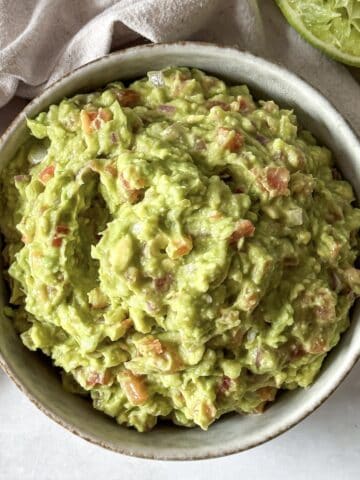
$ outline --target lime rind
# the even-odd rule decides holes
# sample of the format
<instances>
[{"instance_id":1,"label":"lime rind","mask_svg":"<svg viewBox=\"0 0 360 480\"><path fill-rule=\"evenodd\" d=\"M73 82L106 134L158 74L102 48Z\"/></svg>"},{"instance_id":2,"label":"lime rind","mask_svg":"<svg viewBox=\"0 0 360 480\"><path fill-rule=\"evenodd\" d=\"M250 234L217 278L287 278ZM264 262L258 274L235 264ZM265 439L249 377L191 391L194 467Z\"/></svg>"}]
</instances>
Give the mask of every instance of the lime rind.
<instances>
[{"instance_id":1,"label":"lime rind","mask_svg":"<svg viewBox=\"0 0 360 480\"><path fill-rule=\"evenodd\" d=\"M358 49L355 54L346 52L342 47L343 43L351 36L351 28L354 27L354 36L360 35L360 2L356 0L332 0L333 8L325 5L319 5L319 2L306 0L297 0L296 3L297 10L291 6L290 0L275 0L280 9L291 26L308 42L334 59L343 63L357 67L360 67L360 42L354 42L356 51ZM322 27L326 36L332 40L324 41L311 30L305 23L303 17L311 21L314 30L320 32ZM347 23L343 21L344 14L348 19ZM301 3L301 14L297 11ZM329 28L332 27L333 33Z\"/></svg>"}]
</instances>

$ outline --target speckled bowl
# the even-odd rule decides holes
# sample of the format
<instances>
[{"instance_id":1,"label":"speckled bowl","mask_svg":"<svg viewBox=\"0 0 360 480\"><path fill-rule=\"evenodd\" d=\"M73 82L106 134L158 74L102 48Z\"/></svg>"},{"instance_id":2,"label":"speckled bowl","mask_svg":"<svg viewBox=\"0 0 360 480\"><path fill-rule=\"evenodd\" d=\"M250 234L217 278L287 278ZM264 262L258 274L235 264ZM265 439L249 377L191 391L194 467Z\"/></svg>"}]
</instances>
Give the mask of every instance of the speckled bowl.
<instances>
[{"instance_id":1,"label":"speckled bowl","mask_svg":"<svg viewBox=\"0 0 360 480\"><path fill-rule=\"evenodd\" d=\"M143 434L117 425L114 420L94 410L88 401L65 392L56 374L40 356L25 349L10 322L1 313L0 322L0 364L21 390L45 413L52 419L87 440L114 451L140 457L158 459L189 460L222 456L245 450L260 444L284 432L307 416L323 402L336 388L352 368L360 354L360 308L359 301L352 313L352 325L328 357L319 376L311 388L284 393L263 415L251 416L230 415L218 421L206 433L197 428L189 429L167 426L161 426L149 433ZM259 97L274 99L281 104L294 108L303 124L317 135L319 139L334 151L340 168L347 179L351 181L359 198L360 194L360 144L348 124L320 93L296 76L283 68L248 53L209 44L183 43L150 45L135 47L106 56L77 70L53 85L28 105L13 122L1 140L0 149L0 167L4 166L13 155L26 134L25 117L32 117L63 97L81 91L92 90L116 79L125 80L143 76L147 71L172 65L197 67L233 82L247 83ZM1 305L7 304L6 289L0 284Z\"/></svg>"}]
</instances>

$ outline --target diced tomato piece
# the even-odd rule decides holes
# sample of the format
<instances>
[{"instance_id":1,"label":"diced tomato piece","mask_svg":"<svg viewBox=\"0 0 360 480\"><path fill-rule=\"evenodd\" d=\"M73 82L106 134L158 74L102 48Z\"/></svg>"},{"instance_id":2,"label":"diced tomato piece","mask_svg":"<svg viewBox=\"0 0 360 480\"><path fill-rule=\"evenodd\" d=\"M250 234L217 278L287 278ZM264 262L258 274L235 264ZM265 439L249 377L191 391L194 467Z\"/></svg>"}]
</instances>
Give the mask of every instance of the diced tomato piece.
<instances>
[{"instance_id":1,"label":"diced tomato piece","mask_svg":"<svg viewBox=\"0 0 360 480\"><path fill-rule=\"evenodd\" d=\"M134 189L135 190L131 190L128 192L129 202L132 204L137 203L143 196L143 190L139 189L138 190Z\"/></svg>"},{"instance_id":2,"label":"diced tomato piece","mask_svg":"<svg viewBox=\"0 0 360 480\"><path fill-rule=\"evenodd\" d=\"M129 182L124 177L122 173L119 176L121 182L131 204L132 203L136 203L142 196L144 192L142 188L132 188ZM145 182L144 183L142 179L137 179L138 184L145 185Z\"/></svg>"},{"instance_id":3,"label":"diced tomato piece","mask_svg":"<svg viewBox=\"0 0 360 480\"><path fill-rule=\"evenodd\" d=\"M123 186L125 190L132 190L132 189L129 182L124 177L122 173L119 176L120 179Z\"/></svg>"},{"instance_id":4,"label":"diced tomato piece","mask_svg":"<svg viewBox=\"0 0 360 480\"><path fill-rule=\"evenodd\" d=\"M52 240L52 246L57 248L61 247L62 243L62 237L59 237L55 236Z\"/></svg>"},{"instance_id":5,"label":"diced tomato piece","mask_svg":"<svg viewBox=\"0 0 360 480\"><path fill-rule=\"evenodd\" d=\"M132 178L133 185L135 185L131 188L136 189L140 189L145 187L146 185L146 180L140 176L138 172L134 170L131 174Z\"/></svg>"},{"instance_id":6,"label":"diced tomato piece","mask_svg":"<svg viewBox=\"0 0 360 480\"><path fill-rule=\"evenodd\" d=\"M147 344L147 348L149 348L152 352L157 354L159 355L163 353L163 347L161 343L158 339L153 339L152 341Z\"/></svg>"},{"instance_id":7,"label":"diced tomato piece","mask_svg":"<svg viewBox=\"0 0 360 480\"><path fill-rule=\"evenodd\" d=\"M284 167L268 167L266 170L266 176L268 184L271 190L275 190L279 195L283 195L287 192L288 184L290 179L290 175L288 170Z\"/></svg>"},{"instance_id":8,"label":"diced tomato piece","mask_svg":"<svg viewBox=\"0 0 360 480\"><path fill-rule=\"evenodd\" d=\"M116 165L112 164L109 164L104 167L104 170L110 174L111 176L116 177L117 177L118 173Z\"/></svg>"},{"instance_id":9,"label":"diced tomato piece","mask_svg":"<svg viewBox=\"0 0 360 480\"><path fill-rule=\"evenodd\" d=\"M264 412L267 405L267 403L268 402L264 401L262 402L256 407L254 411L256 412L254 413L262 414Z\"/></svg>"},{"instance_id":10,"label":"diced tomato piece","mask_svg":"<svg viewBox=\"0 0 360 480\"><path fill-rule=\"evenodd\" d=\"M288 186L290 178L290 173L287 168L283 167L267 167L262 169L254 168L253 171L255 175L258 182L263 190L269 192L271 197L286 195L289 193Z\"/></svg>"},{"instance_id":11,"label":"diced tomato piece","mask_svg":"<svg viewBox=\"0 0 360 480\"><path fill-rule=\"evenodd\" d=\"M39 175L39 179L44 185L52 178L53 178L55 171L55 166L53 165L49 165L42 170Z\"/></svg>"},{"instance_id":12,"label":"diced tomato piece","mask_svg":"<svg viewBox=\"0 0 360 480\"><path fill-rule=\"evenodd\" d=\"M130 402L134 405L142 405L147 401L148 397L148 391L142 376L136 375L129 370L124 371L120 378L120 384L126 396Z\"/></svg>"},{"instance_id":13,"label":"diced tomato piece","mask_svg":"<svg viewBox=\"0 0 360 480\"><path fill-rule=\"evenodd\" d=\"M69 233L69 227L66 225L57 225L55 228L56 233L59 234L63 234L65 235Z\"/></svg>"},{"instance_id":14,"label":"diced tomato piece","mask_svg":"<svg viewBox=\"0 0 360 480\"><path fill-rule=\"evenodd\" d=\"M67 235L69 232L69 227L66 225L57 225L55 228L55 234L52 241L52 246L59 248L62 245L63 235Z\"/></svg>"},{"instance_id":15,"label":"diced tomato piece","mask_svg":"<svg viewBox=\"0 0 360 480\"><path fill-rule=\"evenodd\" d=\"M164 352L164 348L159 339L152 337L154 336L150 336L142 340L141 344L139 346L140 353L144 355L144 354L151 353L156 355L160 355Z\"/></svg>"},{"instance_id":16,"label":"diced tomato piece","mask_svg":"<svg viewBox=\"0 0 360 480\"><path fill-rule=\"evenodd\" d=\"M98 115L98 111L84 111L84 115L85 113L91 122L95 120L96 119Z\"/></svg>"},{"instance_id":17,"label":"diced tomato piece","mask_svg":"<svg viewBox=\"0 0 360 480\"><path fill-rule=\"evenodd\" d=\"M241 238L253 236L255 231L255 227L251 221L246 219L244 220L240 220L237 224L236 228L229 238L229 243L232 244L236 244Z\"/></svg>"},{"instance_id":18,"label":"diced tomato piece","mask_svg":"<svg viewBox=\"0 0 360 480\"><path fill-rule=\"evenodd\" d=\"M82 110L80 114L81 124L83 130L85 134L91 134L93 130L92 125L93 119L94 121L97 115L97 112L93 111L88 111Z\"/></svg>"},{"instance_id":19,"label":"diced tomato piece","mask_svg":"<svg viewBox=\"0 0 360 480\"><path fill-rule=\"evenodd\" d=\"M296 360L304 356L306 353L302 346L297 344L294 344L290 346L290 353L289 355L291 360Z\"/></svg>"},{"instance_id":20,"label":"diced tomato piece","mask_svg":"<svg viewBox=\"0 0 360 480\"><path fill-rule=\"evenodd\" d=\"M184 238L183 241L174 240L175 248L172 257L175 258L187 255L191 251L193 247L192 239L189 235L189 237Z\"/></svg>"},{"instance_id":21,"label":"diced tomato piece","mask_svg":"<svg viewBox=\"0 0 360 480\"><path fill-rule=\"evenodd\" d=\"M80 114L81 123L83 131L87 134L91 134L95 130L100 129L102 122L106 122L112 119L112 114L110 111L103 108L99 108L98 110L94 110L88 111L83 109Z\"/></svg>"},{"instance_id":22,"label":"diced tomato piece","mask_svg":"<svg viewBox=\"0 0 360 480\"><path fill-rule=\"evenodd\" d=\"M257 390L257 394L260 396L261 400L266 401L273 401L275 397L277 389L274 387L263 387Z\"/></svg>"},{"instance_id":23,"label":"diced tomato piece","mask_svg":"<svg viewBox=\"0 0 360 480\"><path fill-rule=\"evenodd\" d=\"M226 148L232 152L235 152L239 150L244 144L244 139L243 135L240 132L236 132L234 136L228 143Z\"/></svg>"},{"instance_id":24,"label":"diced tomato piece","mask_svg":"<svg viewBox=\"0 0 360 480\"><path fill-rule=\"evenodd\" d=\"M136 106L139 102L140 100L140 96L138 92L134 90L130 89L123 89L125 90L117 91L116 96L118 101L122 107L132 107Z\"/></svg>"},{"instance_id":25,"label":"diced tomato piece","mask_svg":"<svg viewBox=\"0 0 360 480\"><path fill-rule=\"evenodd\" d=\"M253 102L250 100L242 96L238 96L237 98L237 102L239 106L239 110L241 113L245 113L253 111L255 107Z\"/></svg>"},{"instance_id":26,"label":"diced tomato piece","mask_svg":"<svg viewBox=\"0 0 360 480\"><path fill-rule=\"evenodd\" d=\"M139 189L135 189L131 190L128 190L127 193L129 201L132 204L136 203L142 198L143 194L143 190Z\"/></svg>"},{"instance_id":27,"label":"diced tomato piece","mask_svg":"<svg viewBox=\"0 0 360 480\"><path fill-rule=\"evenodd\" d=\"M244 143L244 138L241 132L224 127L220 127L218 130L217 135L218 142L222 147L231 152L236 152L243 147Z\"/></svg>"},{"instance_id":28,"label":"diced tomato piece","mask_svg":"<svg viewBox=\"0 0 360 480\"><path fill-rule=\"evenodd\" d=\"M184 244L185 245L181 245L176 251L177 256L183 256L188 254L190 250L190 247L188 245Z\"/></svg>"},{"instance_id":29,"label":"diced tomato piece","mask_svg":"<svg viewBox=\"0 0 360 480\"><path fill-rule=\"evenodd\" d=\"M112 375L110 370L106 369L104 372L100 372L92 371L90 372L88 378L87 376L86 382L87 386L93 387L97 385L108 385L112 380Z\"/></svg>"},{"instance_id":30,"label":"diced tomato piece","mask_svg":"<svg viewBox=\"0 0 360 480\"><path fill-rule=\"evenodd\" d=\"M232 381L230 377L224 375L222 378L217 390L218 394L224 395L230 388L232 384Z\"/></svg>"},{"instance_id":31,"label":"diced tomato piece","mask_svg":"<svg viewBox=\"0 0 360 480\"><path fill-rule=\"evenodd\" d=\"M204 404L203 410L204 414L207 418L210 421L214 419L217 411L215 407L212 403L206 402Z\"/></svg>"},{"instance_id":32,"label":"diced tomato piece","mask_svg":"<svg viewBox=\"0 0 360 480\"><path fill-rule=\"evenodd\" d=\"M240 96L239 98L238 96L238 100L239 106L241 111L246 111L248 107L248 103L244 98Z\"/></svg>"},{"instance_id":33,"label":"diced tomato piece","mask_svg":"<svg viewBox=\"0 0 360 480\"><path fill-rule=\"evenodd\" d=\"M168 290L172 281L172 276L169 274L167 274L162 277L156 278L154 280L154 284L155 290L163 292Z\"/></svg>"},{"instance_id":34,"label":"diced tomato piece","mask_svg":"<svg viewBox=\"0 0 360 480\"><path fill-rule=\"evenodd\" d=\"M133 323L133 321L129 318L126 319L121 322L122 327L123 326L126 331L132 327Z\"/></svg>"},{"instance_id":35,"label":"diced tomato piece","mask_svg":"<svg viewBox=\"0 0 360 480\"><path fill-rule=\"evenodd\" d=\"M102 108L99 108L98 113L98 117L105 122L112 120L112 114L110 110Z\"/></svg>"}]
</instances>

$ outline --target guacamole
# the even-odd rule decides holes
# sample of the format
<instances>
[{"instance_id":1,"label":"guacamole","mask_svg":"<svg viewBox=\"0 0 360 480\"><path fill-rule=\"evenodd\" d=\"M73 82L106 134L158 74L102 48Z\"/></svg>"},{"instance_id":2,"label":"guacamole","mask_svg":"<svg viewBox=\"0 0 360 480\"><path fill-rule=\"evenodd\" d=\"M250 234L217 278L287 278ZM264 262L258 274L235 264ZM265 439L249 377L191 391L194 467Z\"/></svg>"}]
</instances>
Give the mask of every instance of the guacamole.
<instances>
[{"instance_id":1,"label":"guacamole","mask_svg":"<svg viewBox=\"0 0 360 480\"><path fill-rule=\"evenodd\" d=\"M353 207L354 195L351 187L336 170L330 150L318 145L312 134L300 127L293 112L279 107L274 101L254 101L246 86L231 86L198 70L185 68L168 68L125 86L119 82L109 84L102 91L67 98L27 122L30 135L1 174L2 232L5 238L4 258L12 296L7 311L27 348L44 352L61 371L65 388L91 398L94 407L115 418L120 423L144 432L154 427L159 419L168 419L181 426L206 428L226 412L261 413L280 391L310 386L328 353L349 325L349 310L360 290L360 271L353 266L359 253L360 210Z\"/></svg>"}]
</instances>

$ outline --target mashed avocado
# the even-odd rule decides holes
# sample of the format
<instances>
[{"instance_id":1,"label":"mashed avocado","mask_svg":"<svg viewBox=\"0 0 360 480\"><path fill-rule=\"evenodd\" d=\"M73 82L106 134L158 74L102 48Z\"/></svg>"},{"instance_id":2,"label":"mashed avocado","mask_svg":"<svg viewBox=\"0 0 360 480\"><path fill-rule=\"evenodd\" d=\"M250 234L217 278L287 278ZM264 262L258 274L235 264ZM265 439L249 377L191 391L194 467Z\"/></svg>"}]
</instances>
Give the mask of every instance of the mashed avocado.
<instances>
[{"instance_id":1,"label":"mashed avocado","mask_svg":"<svg viewBox=\"0 0 360 480\"><path fill-rule=\"evenodd\" d=\"M62 371L65 388L91 397L95 408L140 431L150 430L162 417L184 426L198 425L205 429L225 412L261 413L267 403L273 401L279 389L306 387L312 383L328 351L336 345L342 332L349 326L348 311L360 291L360 271L353 266L359 251L360 210L353 207L354 195L350 184L340 178L329 150L317 144L312 134L298 126L295 115L270 101L254 101L246 86L227 86L223 81L191 68L171 68L151 73L126 88L119 81L108 85L104 90L65 99L27 122L31 135L2 173L1 186L2 215L1 228L6 241L4 252L11 292L9 312L27 348L44 351Z\"/></svg>"}]
</instances>

